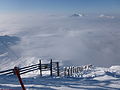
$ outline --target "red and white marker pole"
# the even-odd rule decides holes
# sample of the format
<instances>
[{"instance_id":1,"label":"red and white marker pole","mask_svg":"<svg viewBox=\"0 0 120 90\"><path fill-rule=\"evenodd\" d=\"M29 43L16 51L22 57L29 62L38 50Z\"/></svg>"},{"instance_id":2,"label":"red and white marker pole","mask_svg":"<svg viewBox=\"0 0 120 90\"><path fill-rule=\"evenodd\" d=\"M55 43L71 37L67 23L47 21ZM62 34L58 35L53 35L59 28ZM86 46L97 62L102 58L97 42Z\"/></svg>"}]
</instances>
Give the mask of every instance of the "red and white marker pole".
<instances>
[{"instance_id":1,"label":"red and white marker pole","mask_svg":"<svg viewBox=\"0 0 120 90\"><path fill-rule=\"evenodd\" d=\"M21 84L22 90L26 90L22 81L19 71L19 67L14 67L14 72L18 79L20 84Z\"/></svg>"}]
</instances>

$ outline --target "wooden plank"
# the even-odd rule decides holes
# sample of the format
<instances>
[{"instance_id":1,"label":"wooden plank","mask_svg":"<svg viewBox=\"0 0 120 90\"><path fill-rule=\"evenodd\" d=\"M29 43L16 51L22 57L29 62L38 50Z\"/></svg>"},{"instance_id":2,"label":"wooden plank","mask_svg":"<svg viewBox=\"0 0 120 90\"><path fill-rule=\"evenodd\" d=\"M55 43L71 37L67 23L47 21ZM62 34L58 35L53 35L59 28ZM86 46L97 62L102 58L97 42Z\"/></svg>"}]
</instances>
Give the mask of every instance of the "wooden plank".
<instances>
[{"instance_id":1,"label":"wooden plank","mask_svg":"<svg viewBox=\"0 0 120 90\"><path fill-rule=\"evenodd\" d=\"M66 73L66 67L64 67L64 76L68 75Z\"/></svg>"},{"instance_id":2,"label":"wooden plank","mask_svg":"<svg viewBox=\"0 0 120 90\"><path fill-rule=\"evenodd\" d=\"M52 76L52 60L51 58L50 65L50 76Z\"/></svg>"},{"instance_id":3,"label":"wooden plank","mask_svg":"<svg viewBox=\"0 0 120 90\"><path fill-rule=\"evenodd\" d=\"M12 70L11 72L7 72L7 73L0 74L0 76L5 75L10 75L14 74Z\"/></svg>"},{"instance_id":4,"label":"wooden plank","mask_svg":"<svg viewBox=\"0 0 120 90\"><path fill-rule=\"evenodd\" d=\"M41 60L39 60L39 64L40 76L42 76L42 69Z\"/></svg>"},{"instance_id":5,"label":"wooden plank","mask_svg":"<svg viewBox=\"0 0 120 90\"><path fill-rule=\"evenodd\" d=\"M68 66L67 71L67 75L70 76L70 71Z\"/></svg>"},{"instance_id":6,"label":"wooden plank","mask_svg":"<svg viewBox=\"0 0 120 90\"><path fill-rule=\"evenodd\" d=\"M72 65L70 68L70 74L72 77L73 70Z\"/></svg>"},{"instance_id":7,"label":"wooden plank","mask_svg":"<svg viewBox=\"0 0 120 90\"><path fill-rule=\"evenodd\" d=\"M21 68L20 69L20 70L23 69L35 66L38 66L40 64L36 64L34 65L29 66Z\"/></svg>"},{"instance_id":8,"label":"wooden plank","mask_svg":"<svg viewBox=\"0 0 120 90\"><path fill-rule=\"evenodd\" d=\"M9 72L14 70L12 69L7 69L9 70L0 71L0 73Z\"/></svg>"},{"instance_id":9,"label":"wooden plank","mask_svg":"<svg viewBox=\"0 0 120 90\"><path fill-rule=\"evenodd\" d=\"M20 74L24 74L32 71L38 70L40 68L36 68L34 69L23 72L20 72Z\"/></svg>"},{"instance_id":10,"label":"wooden plank","mask_svg":"<svg viewBox=\"0 0 120 90\"><path fill-rule=\"evenodd\" d=\"M57 76L59 76L59 62L57 62Z\"/></svg>"},{"instance_id":11,"label":"wooden plank","mask_svg":"<svg viewBox=\"0 0 120 90\"><path fill-rule=\"evenodd\" d=\"M41 64L42 69L49 68L50 68L50 64Z\"/></svg>"},{"instance_id":12,"label":"wooden plank","mask_svg":"<svg viewBox=\"0 0 120 90\"><path fill-rule=\"evenodd\" d=\"M37 66L36 67L32 67L21 70L19 71L22 72L27 71L35 68L39 68Z\"/></svg>"}]
</instances>

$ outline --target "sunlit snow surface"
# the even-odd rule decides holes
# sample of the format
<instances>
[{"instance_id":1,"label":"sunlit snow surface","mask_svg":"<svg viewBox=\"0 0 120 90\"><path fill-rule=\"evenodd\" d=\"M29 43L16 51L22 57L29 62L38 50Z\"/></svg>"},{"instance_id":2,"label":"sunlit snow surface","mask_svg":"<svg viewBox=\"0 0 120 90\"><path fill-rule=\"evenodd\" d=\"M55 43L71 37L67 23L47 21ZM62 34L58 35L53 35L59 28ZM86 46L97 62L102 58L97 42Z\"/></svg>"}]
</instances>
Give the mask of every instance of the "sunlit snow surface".
<instances>
[{"instance_id":1,"label":"sunlit snow surface","mask_svg":"<svg viewBox=\"0 0 120 90\"><path fill-rule=\"evenodd\" d=\"M109 68L95 67L92 68L92 69L88 71L86 70L82 76L83 77L77 77L77 75L76 75L69 77L54 77L46 76L40 77L39 75L31 77L23 78L23 81L27 90L42 90L40 89L47 90L119 90L120 88L120 66L113 66ZM16 77L14 76L0 76L0 89L21 89L21 88ZM24 77L24 75L21 76ZM32 73L35 74L37 73ZM31 73L30 75L32 75Z\"/></svg>"}]
</instances>

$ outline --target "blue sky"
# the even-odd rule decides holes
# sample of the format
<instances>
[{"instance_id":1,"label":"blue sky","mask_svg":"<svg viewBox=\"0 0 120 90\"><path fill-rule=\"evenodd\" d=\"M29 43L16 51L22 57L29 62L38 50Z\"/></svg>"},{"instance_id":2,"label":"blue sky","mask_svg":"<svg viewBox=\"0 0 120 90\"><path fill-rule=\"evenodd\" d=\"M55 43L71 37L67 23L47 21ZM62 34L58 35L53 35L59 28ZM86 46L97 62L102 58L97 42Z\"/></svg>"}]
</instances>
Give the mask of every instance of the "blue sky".
<instances>
[{"instance_id":1,"label":"blue sky","mask_svg":"<svg viewBox=\"0 0 120 90\"><path fill-rule=\"evenodd\" d=\"M95 12L100 13L98 12L103 13L101 12L106 13L120 13L120 0L0 0L0 12L54 12L59 13L63 12L70 13L78 11L84 12L84 13L88 12L93 13Z\"/></svg>"}]
</instances>

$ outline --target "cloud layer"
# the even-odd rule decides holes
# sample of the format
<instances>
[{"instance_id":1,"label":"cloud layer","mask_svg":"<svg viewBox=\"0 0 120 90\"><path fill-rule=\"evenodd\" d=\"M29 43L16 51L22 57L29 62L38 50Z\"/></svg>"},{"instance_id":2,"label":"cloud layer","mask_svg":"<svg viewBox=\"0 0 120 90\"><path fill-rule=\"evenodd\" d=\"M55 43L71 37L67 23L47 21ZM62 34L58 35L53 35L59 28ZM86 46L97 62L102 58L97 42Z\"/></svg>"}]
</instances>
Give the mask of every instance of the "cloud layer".
<instances>
[{"instance_id":1,"label":"cloud layer","mask_svg":"<svg viewBox=\"0 0 120 90\"><path fill-rule=\"evenodd\" d=\"M9 35L14 35L20 38L20 43L11 47L12 50L20 57L25 58L32 57L46 59L51 59L49 58L57 59L61 60L62 63L66 65L74 65L93 64L97 66L108 66L113 65L120 64L120 60L119 62L120 57L119 52L120 54L120 36L119 38L120 33L119 29L120 27L120 23L119 18L107 19L105 19L97 17L93 18L89 17L77 18L58 15L51 15L31 14L27 15L8 15L0 16L1 21L0 22L1 26L0 27L0 34L1 36L6 34Z\"/></svg>"}]
</instances>

